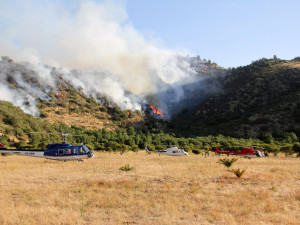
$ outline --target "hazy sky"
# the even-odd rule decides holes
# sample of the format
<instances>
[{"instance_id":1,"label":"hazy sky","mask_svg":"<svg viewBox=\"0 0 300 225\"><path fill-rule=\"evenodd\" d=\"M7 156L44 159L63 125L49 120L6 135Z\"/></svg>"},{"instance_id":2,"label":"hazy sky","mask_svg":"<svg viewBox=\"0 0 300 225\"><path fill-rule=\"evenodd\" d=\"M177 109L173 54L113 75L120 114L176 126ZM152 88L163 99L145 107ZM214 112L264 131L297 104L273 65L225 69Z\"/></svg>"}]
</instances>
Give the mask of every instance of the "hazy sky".
<instances>
[{"instance_id":1,"label":"hazy sky","mask_svg":"<svg viewBox=\"0 0 300 225\"><path fill-rule=\"evenodd\" d=\"M79 18L78 9L83 2L92 2L97 5L109 1L113 6L113 26L117 26L131 34L125 37L126 41L130 39L130 45L134 44L134 35L145 40L173 51L186 52L191 55L198 55L202 58L209 59L224 67L233 67L250 64L254 60L264 57L269 58L275 55L283 59L291 59L300 55L300 31L299 27L300 15L300 0L294 0L96 0L92 1L84 0L0 0L0 33L2 37L0 51L4 52L12 46L14 48L27 45L41 54L48 51L54 51L53 44L47 50L44 43L50 42L54 39L58 39L58 32L64 32L65 27L69 27L72 22L72 16ZM110 21L108 11L105 19ZM110 5L103 10L110 10ZM40 33L47 34L41 38ZM37 31L33 36L30 32ZM47 22L46 18L50 18Z\"/></svg>"}]
</instances>

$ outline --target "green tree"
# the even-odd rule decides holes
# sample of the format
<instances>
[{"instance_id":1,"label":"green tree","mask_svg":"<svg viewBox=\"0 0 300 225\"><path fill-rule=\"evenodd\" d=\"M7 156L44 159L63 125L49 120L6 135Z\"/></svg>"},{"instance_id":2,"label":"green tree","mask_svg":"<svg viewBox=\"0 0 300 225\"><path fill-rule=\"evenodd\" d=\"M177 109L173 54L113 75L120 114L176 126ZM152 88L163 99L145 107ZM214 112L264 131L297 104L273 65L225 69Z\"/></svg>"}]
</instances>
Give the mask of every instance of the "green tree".
<instances>
[{"instance_id":1,"label":"green tree","mask_svg":"<svg viewBox=\"0 0 300 225\"><path fill-rule=\"evenodd\" d=\"M135 134L135 131L133 127L128 127L127 129L127 133L130 137L131 136Z\"/></svg>"},{"instance_id":2,"label":"green tree","mask_svg":"<svg viewBox=\"0 0 300 225\"><path fill-rule=\"evenodd\" d=\"M288 144L286 145L285 145L281 147L280 146L280 150L281 152L282 150L283 154L284 152L286 157L293 154L293 145L289 144Z\"/></svg>"},{"instance_id":3,"label":"green tree","mask_svg":"<svg viewBox=\"0 0 300 225\"><path fill-rule=\"evenodd\" d=\"M87 146L92 152L94 149L94 145L88 144L86 144L86 148Z\"/></svg>"},{"instance_id":4,"label":"green tree","mask_svg":"<svg viewBox=\"0 0 300 225\"><path fill-rule=\"evenodd\" d=\"M147 146L148 150L153 151L155 151L155 146L152 144L148 144Z\"/></svg>"},{"instance_id":5,"label":"green tree","mask_svg":"<svg viewBox=\"0 0 300 225\"><path fill-rule=\"evenodd\" d=\"M287 143L291 143L289 144L296 142L298 139L297 135L293 132L289 132L291 133L286 133L284 136L284 141Z\"/></svg>"},{"instance_id":6,"label":"green tree","mask_svg":"<svg viewBox=\"0 0 300 225\"><path fill-rule=\"evenodd\" d=\"M7 136L5 135L1 137L0 138L0 142L4 145L5 145L6 148L8 148L8 143Z\"/></svg>"},{"instance_id":7,"label":"green tree","mask_svg":"<svg viewBox=\"0 0 300 225\"><path fill-rule=\"evenodd\" d=\"M273 136L269 133L262 135L262 140L266 143L270 144L274 142L274 140Z\"/></svg>"},{"instance_id":8,"label":"green tree","mask_svg":"<svg viewBox=\"0 0 300 225\"><path fill-rule=\"evenodd\" d=\"M300 143L298 142L294 144L292 148L292 149L296 154L297 152L297 156L300 157Z\"/></svg>"},{"instance_id":9,"label":"green tree","mask_svg":"<svg viewBox=\"0 0 300 225\"><path fill-rule=\"evenodd\" d=\"M139 150L139 149L138 145L134 145L133 147L132 145L132 151L136 153L137 154Z\"/></svg>"}]
</instances>

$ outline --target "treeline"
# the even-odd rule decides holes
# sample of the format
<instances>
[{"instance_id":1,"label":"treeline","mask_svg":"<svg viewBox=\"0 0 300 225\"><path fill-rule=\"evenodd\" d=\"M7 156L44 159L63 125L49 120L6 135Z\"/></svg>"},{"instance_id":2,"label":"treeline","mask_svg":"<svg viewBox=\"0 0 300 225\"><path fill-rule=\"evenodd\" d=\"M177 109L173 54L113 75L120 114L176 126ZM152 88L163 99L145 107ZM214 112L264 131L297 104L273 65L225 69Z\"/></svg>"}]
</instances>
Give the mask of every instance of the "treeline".
<instances>
[{"instance_id":1,"label":"treeline","mask_svg":"<svg viewBox=\"0 0 300 225\"><path fill-rule=\"evenodd\" d=\"M113 130L104 129L93 130L89 130L84 127L72 126L70 127L63 123L51 123L24 113L20 108L14 107L11 103L0 101L0 132L6 135L0 139L0 142L10 148L35 149L41 148L44 149L48 143L58 143L63 141L58 133L67 133L80 136L68 136L68 143L75 144L85 143L91 150L113 151L122 153L126 151L137 151L140 149L144 149L147 144L150 150L161 150L169 146L175 145L185 149L187 151L198 154L204 151L210 151L215 146L223 147L228 146L241 146L256 145L264 148L263 152L276 154L281 151L288 155L295 153L300 153L300 144L297 136L293 133L287 133L281 137L275 138L270 134L266 134L257 139L248 139L228 137L222 135L201 137L186 138L177 136L173 133L165 133L156 129L153 133L146 130L135 129L130 126L126 128L120 128Z\"/></svg>"}]
</instances>

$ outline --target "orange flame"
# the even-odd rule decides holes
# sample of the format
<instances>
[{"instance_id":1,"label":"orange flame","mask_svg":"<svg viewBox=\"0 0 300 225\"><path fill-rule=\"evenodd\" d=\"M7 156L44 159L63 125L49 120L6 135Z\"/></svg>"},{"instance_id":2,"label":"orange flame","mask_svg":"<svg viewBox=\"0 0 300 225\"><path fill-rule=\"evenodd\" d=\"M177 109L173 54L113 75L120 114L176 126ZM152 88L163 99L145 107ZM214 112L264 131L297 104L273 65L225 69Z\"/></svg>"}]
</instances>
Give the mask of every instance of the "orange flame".
<instances>
[{"instance_id":1,"label":"orange flame","mask_svg":"<svg viewBox=\"0 0 300 225\"><path fill-rule=\"evenodd\" d=\"M62 100L61 95L62 95L60 91L59 92L59 93L55 95L61 100L59 101L63 102L63 98Z\"/></svg>"},{"instance_id":2,"label":"orange flame","mask_svg":"<svg viewBox=\"0 0 300 225\"><path fill-rule=\"evenodd\" d=\"M150 106L150 107L152 110L154 114L158 114L159 115L163 118L164 118L164 116L158 109L151 105Z\"/></svg>"}]
</instances>

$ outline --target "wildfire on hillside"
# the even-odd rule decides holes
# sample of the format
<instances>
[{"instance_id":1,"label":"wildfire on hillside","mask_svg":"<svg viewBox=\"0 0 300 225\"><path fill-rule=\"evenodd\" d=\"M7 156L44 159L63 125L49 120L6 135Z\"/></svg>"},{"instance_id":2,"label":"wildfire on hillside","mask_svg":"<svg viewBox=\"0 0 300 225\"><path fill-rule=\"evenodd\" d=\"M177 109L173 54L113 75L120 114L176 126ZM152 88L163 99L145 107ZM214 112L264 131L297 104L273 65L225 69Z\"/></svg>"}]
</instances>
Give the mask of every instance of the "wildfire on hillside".
<instances>
[{"instance_id":1,"label":"wildfire on hillside","mask_svg":"<svg viewBox=\"0 0 300 225\"><path fill-rule=\"evenodd\" d=\"M164 117L164 115L156 108L152 105L150 105L150 107L153 113L158 115L162 117L163 119Z\"/></svg>"},{"instance_id":2,"label":"wildfire on hillside","mask_svg":"<svg viewBox=\"0 0 300 225\"><path fill-rule=\"evenodd\" d=\"M62 94L60 90L59 93L56 94L57 98L62 102L63 102L63 100L61 96L62 96Z\"/></svg>"}]
</instances>

